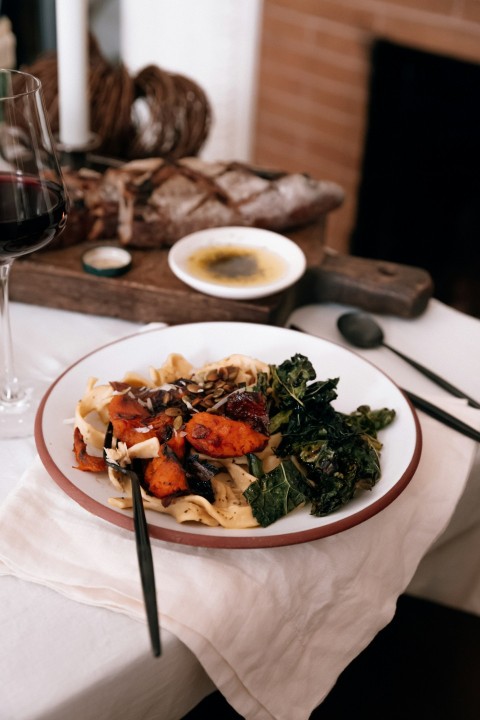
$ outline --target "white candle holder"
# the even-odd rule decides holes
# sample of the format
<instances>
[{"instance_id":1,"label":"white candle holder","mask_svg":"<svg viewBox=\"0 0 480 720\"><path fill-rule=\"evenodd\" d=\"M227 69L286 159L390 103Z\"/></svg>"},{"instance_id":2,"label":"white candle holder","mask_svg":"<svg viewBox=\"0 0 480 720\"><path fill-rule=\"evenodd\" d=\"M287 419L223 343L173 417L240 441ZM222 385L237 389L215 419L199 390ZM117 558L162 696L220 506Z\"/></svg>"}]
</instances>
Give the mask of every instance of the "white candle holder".
<instances>
[{"instance_id":1,"label":"white candle holder","mask_svg":"<svg viewBox=\"0 0 480 720\"><path fill-rule=\"evenodd\" d=\"M77 170L88 165L88 155L97 149L101 143L101 139L97 133L90 133L89 139L87 143L80 145L71 145L61 142L57 136L55 139L56 147L60 160L61 167L68 167L73 170Z\"/></svg>"}]
</instances>

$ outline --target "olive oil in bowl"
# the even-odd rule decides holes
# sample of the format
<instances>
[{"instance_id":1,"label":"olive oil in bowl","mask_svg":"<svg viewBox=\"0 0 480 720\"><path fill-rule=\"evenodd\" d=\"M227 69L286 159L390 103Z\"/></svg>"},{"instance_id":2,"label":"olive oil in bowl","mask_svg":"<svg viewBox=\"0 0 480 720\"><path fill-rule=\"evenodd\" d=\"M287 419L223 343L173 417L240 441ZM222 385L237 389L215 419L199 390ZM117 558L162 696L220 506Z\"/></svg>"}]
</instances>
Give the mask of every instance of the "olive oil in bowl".
<instances>
[{"instance_id":1,"label":"olive oil in bowl","mask_svg":"<svg viewBox=\"0 0 480 720\"><path fill-rule=\"evenodd\" d=\"M191 254L187 262L187 268L190 273L202 280L219 284L237 286L235 285L250 286L268 284L277 280L285 273L286 264L282 257L274 252L260 247L254 247L230 245L216 245L200 248Z\"/></svg>"},{"instance_id":2,"label":"olive oil in bowl","mask_svg":"<svg viewBox=\"0 0 480 720\"><path fill-rule=\"evenodd\" d=\"M169 249L168 264L173 273L186 284L198 291L212 296L227 299L245 300L266 297L277 293L293 285L304 274L306 267L306 257L300 247L290 239L278 233L260 228L237 226L221 226L192 233L179 240Z\"/></svg>"}]
</instances>

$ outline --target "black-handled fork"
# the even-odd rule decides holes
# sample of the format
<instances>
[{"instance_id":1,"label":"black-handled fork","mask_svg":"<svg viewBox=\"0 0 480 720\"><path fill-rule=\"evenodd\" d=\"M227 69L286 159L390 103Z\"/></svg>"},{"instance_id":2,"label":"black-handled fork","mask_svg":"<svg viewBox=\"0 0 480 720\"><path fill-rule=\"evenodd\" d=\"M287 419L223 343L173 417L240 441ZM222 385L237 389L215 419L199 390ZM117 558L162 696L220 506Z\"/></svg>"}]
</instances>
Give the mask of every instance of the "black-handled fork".
<instances>
[{"instance_id":1,"label":"black-handled fork","mask_svg":"<svg viewBox=\"0 0 480 720\"><path fill-rule=\"evenodd\" d=\"M153 655L157 657L161 655L161 646L156 594L156 590L153 561L147 523L140 488L140 481L138 475L134 471L108 459L104 451L104 456L107 466L129 477L131 483L133 507L135 536L139 568L147 619ZM109 423L105 437L105 448L111 448L113 436L113 424Z\"/></svg>"}]
</instances>

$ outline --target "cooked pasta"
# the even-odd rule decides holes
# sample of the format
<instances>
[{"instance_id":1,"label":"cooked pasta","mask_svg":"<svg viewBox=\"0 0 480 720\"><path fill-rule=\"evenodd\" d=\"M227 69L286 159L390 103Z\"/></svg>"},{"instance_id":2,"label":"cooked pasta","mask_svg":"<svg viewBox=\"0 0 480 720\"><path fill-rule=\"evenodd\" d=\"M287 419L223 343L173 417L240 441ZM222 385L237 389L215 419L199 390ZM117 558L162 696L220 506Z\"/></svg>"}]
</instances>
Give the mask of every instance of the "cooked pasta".
<instances>
[{"instance_id":1,"label":"cooked pasta","mask_svg":"<svg viewBox=\"0 0 480 720\"><path fill-rule=\"evenodd\" d=\"M106 428L110 420L109 404L116 395L128 396L136 387L146 394L141 401L150 412L149 403L155 390L170 394L179 380L185 381L186 390L192 393L184 398L185 414L176 416L172 408L166 410L172 420L172 437L181 441L186 420L195 412L195 390L201 387L203 400L217 371L225 378L223 398L228 397L230 386L234 387L233 392L242 391L255 385L259 371L268 375L270 367L265 363L250 357L237 354L195 369L186 358L179 354L170 354L162 366L150 368L149 378L133 373L127 373L121 381L97 386L97 378L90 378L83 396L78 403L75 412L75 426L81 433L84 443L95 452L104 450ZM210 481L214 497L210 500L194 492L170 496L166 499L154 495L142 486L141 491L145 509L168 514L180 523L195 522L208 526L221 526L225 528L250 528L258 525L243 492L256 478L248 472L248 462L245 456L232 458L214 457L197 453L198 459L216 470ZM161 456L163 446L149 422L150 414L144 422L133 429L140 440L131 445L118 440L113 447L105 450L106 459L127 468L134 459L150 460ZM133 507L129 477L110 467L105 468L112 486L122 495L109 498L110 505L123 509ZM265 437L265 445L257 454L271 470L278 462L273 450L279 441L279 436ZM215 392L221 403L221 380L217 380ZM180 417L182 422L175 423L175 417ZM192 448L188 447L186 451L192 455Z\"/></svg>"},{"instance_id":2,"label":"cooked pasta","mask_svg":"<svg viewBox=\"0 0 480 720\"><path fill-rule=\"evenodd\" d=\"M298 354L278 365L270 365L251 357L235 354L196 369L183 355L171 353L161 367L150 367L149 377L129 372L121 379L98 386L96 378L90 378L75 411L74 448L78 469L95 473L103 472L118 493L108 501L113 505L124 509L133 506L128 469L133 470L140 476L144 508L171 515L178 523L191 522L234 529L268 525L299 507L310 504L310 514L320 517L336 511L360 492L372 489L381 476L380 453L382 445L376 434L395 419L395 410L387 408L373 409L364 403L348 414L336 411L331 403L337 396L338 377L317 381L315 369L307 357Z\"/></svg>"}]
</instances>

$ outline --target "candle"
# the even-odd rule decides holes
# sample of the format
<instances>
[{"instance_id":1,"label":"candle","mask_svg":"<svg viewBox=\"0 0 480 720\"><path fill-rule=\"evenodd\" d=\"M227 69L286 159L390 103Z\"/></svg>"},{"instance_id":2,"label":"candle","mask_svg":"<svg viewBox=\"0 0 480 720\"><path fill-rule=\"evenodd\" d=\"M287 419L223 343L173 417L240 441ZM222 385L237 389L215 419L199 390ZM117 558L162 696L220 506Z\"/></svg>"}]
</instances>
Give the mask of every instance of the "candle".
<instances>
[{"instance_id":1,"label":"candle","mask_svg":"<svg viewBox=\"0 0 480 720\"><path fill-rule=\"evenodd\" d=\"M73 148L80 148L86 146L90 139L90 115L88 82L89 78L88 37L88 0L56 0L56 25L57 47L59 114L59 137L61 144Z\"/></svg>"}]
</instances>

